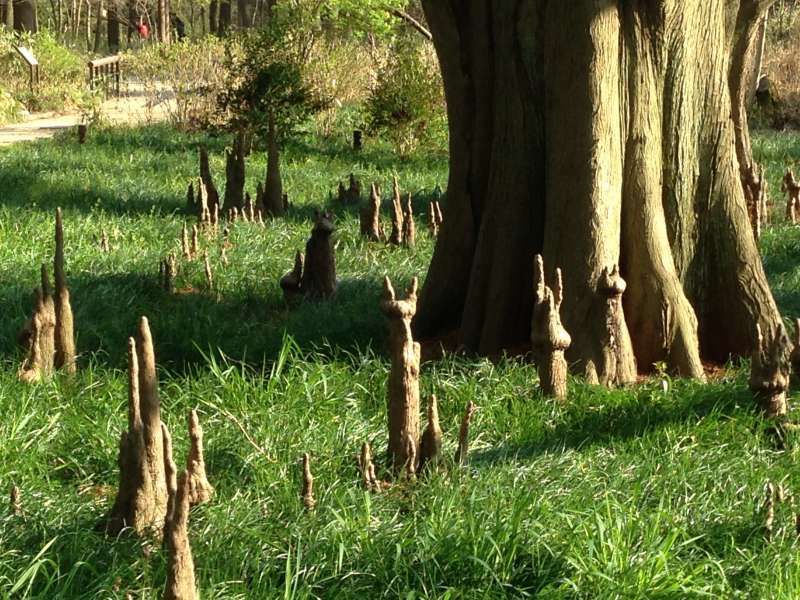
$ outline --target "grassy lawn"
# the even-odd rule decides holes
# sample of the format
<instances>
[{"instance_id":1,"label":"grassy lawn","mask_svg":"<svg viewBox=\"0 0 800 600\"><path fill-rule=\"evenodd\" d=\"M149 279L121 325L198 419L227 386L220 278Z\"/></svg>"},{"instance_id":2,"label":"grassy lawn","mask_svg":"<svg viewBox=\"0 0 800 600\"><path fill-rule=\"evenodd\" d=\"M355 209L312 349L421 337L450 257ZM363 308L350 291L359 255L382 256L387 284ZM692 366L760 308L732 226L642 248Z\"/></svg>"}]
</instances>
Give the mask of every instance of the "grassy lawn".
<instances>
[{"instance_id":1,"label":"grassy lawn","mask_svg":"<svg viewBox=\"0 0 800 600\"><path fill-rule=\"evenodd\" d=\"M83 147L64 139L0 149L0 490L4 495L13 482L22 489L23 518L0 505L0 598L160 598L167 558L159 545L125 536L112 540L92 531L114 499L118 436L126 426L126 341L141 314L150 317L160 370L162 417L173 433L179 467L188 449L186 411L197 406L204 427L208 476L217 491L211 503L193 509L189 528L202 598L544 597L549 598L800 598L800 568L791 491L800 494L797 439L780 449L764 432L747 389L747 369L735 366L706 386L658 376L632 389L611 391L570 381L570 402L560 407L538 395L536 369L522 361L450 358L422 365L422 394L438 393L446 456L453 457L462 409L469 398L480 406L472 426L471 460L468 468L447 467L429 477L374 495L361 490L355 455L365 439L380 453L385 447L386 328L377 306L384 274L403 287L412 275L424 276L433 246L424 225L428 199L447 183L446 157L426 156L399 163L383 145L353 155L343 143L294 143L284 155L284 178L293 206L285 221L232 225L228 267L219 261L219 241L201 238L213 261L217 294L203 293L202 263L182 264L175 295L158 288L158 260L179 246L187 182L197 174L196 137L158 128L99 132ZM329 191L350 172L389 191L392 172L414 196L418 214L416 250L392 249L359 239L357 210L337 208L339 293L333 301L286 309L277 283L307 239L314 208L328 204ZM15 333L29 313L40 263L52 261L54 207L64 207L67 259L81 368L77 377L33 386L17 384ZM780 206L777 225L767 230L761 244L775 294L786 318L800 315L800 229L783 226ZM773 197L786 164L800 159L800 136L757 136L756 152L768 165ZM777 505L773 542L764 541L761 507L766 481L785 486L787 501ZM311 452L318 508L308 515L300 502L299 456ZM224 139L202 139L211 147L213 172L222 180ZM248 162L249 189L266 168L261 151ZM105 229L113 250L103 254L98 243Z\"/></svg>"}]
</instances>

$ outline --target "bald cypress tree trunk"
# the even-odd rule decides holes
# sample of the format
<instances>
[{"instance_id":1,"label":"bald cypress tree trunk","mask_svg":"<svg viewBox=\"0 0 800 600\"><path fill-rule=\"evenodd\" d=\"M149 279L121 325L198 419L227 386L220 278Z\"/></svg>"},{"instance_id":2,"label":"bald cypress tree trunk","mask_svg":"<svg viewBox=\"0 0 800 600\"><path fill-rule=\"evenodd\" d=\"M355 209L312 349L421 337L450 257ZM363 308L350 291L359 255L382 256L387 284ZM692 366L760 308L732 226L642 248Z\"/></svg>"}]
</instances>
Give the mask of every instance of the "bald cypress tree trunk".
<instances>
[{"instance_id":1,"label":"bald cypress tree trunk","mask_svg":"<svg viewBox=\"0 0 800 600\"><path fill-rule=\"evenodd\" d=\"M36 0L21 0L14 1L12 10L13 26L15 31L25 31L33 33L38 32L38 21Z\"/></svg>"},{"instance_id":2,"label":"bald cypress tree trunk","mask_svg":"<svg viewBox=\"0 0 800 600\"><path fill-rule=\"evenodd\" d=\"M748 219L739 174L739 154L750 152L745 119L735 119L740 84L732 77L742 41L769 3L752 0L577 0L573 2L522 0L494 3L476 1L422 0L443 71L450 127L450 172L446 213L415 320L417 336L426 337L457 329L465 346L486 355L525 341L530 335L534 254L543 254L549 281L557 267L562 269L566 293L560 315L573 340L567 358L572 365L601 364L606 336L602 335L606 302L601 284L603 270L617 264L628 285L622 300L635 358L641 371L662 360L679 373L702 378L702 360L724 361L730 355L747 355L754 346L756 324L772 332L781 320L768 286Z\"/></svg>"},{"instance_id":3,"label":"bald cypress tree trunk","mask_svg":"<svg viewBox=\"0 0 800 600\"><path fill-rule=\"evenodd\" d=\"M121 4L119 8L115 0L111 0L108 7L107 18L107 40L109 53L115 54L120 51L120 23L117 10L123 6Z\"/></svg>"}]
</instances>

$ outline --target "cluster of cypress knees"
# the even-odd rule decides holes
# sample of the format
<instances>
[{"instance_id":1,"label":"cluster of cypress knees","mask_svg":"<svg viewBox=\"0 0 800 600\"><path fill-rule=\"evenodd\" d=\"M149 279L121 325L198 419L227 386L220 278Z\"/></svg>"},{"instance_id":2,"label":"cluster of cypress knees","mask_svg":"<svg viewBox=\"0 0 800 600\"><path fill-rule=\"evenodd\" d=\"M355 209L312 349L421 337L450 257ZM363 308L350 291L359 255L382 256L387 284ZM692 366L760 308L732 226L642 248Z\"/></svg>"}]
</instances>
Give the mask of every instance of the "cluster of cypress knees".
<instances>
[{"instance_id":1,"label":"cluster of cypress knees","mask_svg":"<svg viewBox=\"0 0 800 600\"><path fill-rule=\"evenodd\" d=\"M97 528L114 536L127 529L138 534L163 537L170 561L164 599L193 599L198 597L188 533L189 506L209 501L213 493L203 461L202 430L195 410L188 417L190 449L185 470L179 476L172 457L172 437L161 419L153 342L147 318L140 318L137 337L128 340L129 381L128 430L121 435L119 447L119 487L113 507ZM389 278L385 277L380 309L388 321L391 367L387 383L388 454L391 472L410 480L439 462L443 439L435 394L427 400L427 426L421 434L419 377L420 345L412 337L411 322L416 312L418 284L414 277L403 299L399 299ZM35 291L35 309L17 337L25 352L18 378L30 383L51 377L57 369L66 374L76 373L76 361L72 312L64 265L64 239L61 209L55 211L55 295L51 288L46 264L41 268L42 284ZM560 269L556 269L551 287L546 284L543 257L536 255L534 269L534 307L531 325L531 343L543 394L563 400L567 395L567 364L564 354L572 342L559 317L564 290ZM605 353L599 366L588 362L585 375L590 383L614 386L635 382L636 369L626 370L632 351L621 300L627 286L616 264L603 270L598 291L605 297ZM299 297L326 298L336 292L332 214L318 212L305 255L298 251L294 268L279 282L288 301ZM785 414L791 366L800 371L800 318L794 346L782 329L766 341L758 330L758 346L753 354L750 387L763 406L779 407L772 414ZM391 231L387 237L380 223L380 190L373 184L369 201L361 210L361 233L371 240L413 247L415 232L410 198L403 204L395 177ZM198 236L200 229L218 230L219 199L208 170L207 153L200 151L201 174L197 195L189 188L190 207L198 213L199 225L193 226L191 241L184 225L181 243L184 257L190 260L199 255ZM393 484L377 477L370 444L364 441L359 458L359 470L364 488L377 493ZM254 205L247 196L240 205L227 210L228 221L243 220L263 223L264 202L260 197ZM477 406L467 402L459 430L455 464L466 464L469 448L469 428ZM300 498L308 511L316 507L309 453L302 458L303 483ZM790 197L786 216L800 210L800 187L789 170L783 184ZM360 184L351 174L348 187L339 184L339 201L346 203L361 203ZM174 253L162 261L159 272L165 287L171 290L177 269ZM770 483L765 504L767 536L771 536L776 491ZM435 236L442 224L441 208L431 203L429 230ZM11 488L11 509L16 515L22 512L19 488ZM207 252L204 253L209 288L214 287ZM99 244L104 252L111 251L105 231ZM228 153L229 173L240 167L230 165L238 149Z\"/></svg>"},{"instance_id":2,"label":"cluster of cypress knees","mask_svg":"<svg viewBox=\"0 0 800 600\"><path fill-rule=\"evenodd\" d=\"M756 240L760 239L763 226L769 223L772 203L769 198L767 180L764 175L764 168L754 163L742 168L740 174L751 226ZM788 168L781 181L781 191L786 194L785 220L794 225L800 221L800 183L796 180L792 168Z\"/></svg>"}]
</instances>

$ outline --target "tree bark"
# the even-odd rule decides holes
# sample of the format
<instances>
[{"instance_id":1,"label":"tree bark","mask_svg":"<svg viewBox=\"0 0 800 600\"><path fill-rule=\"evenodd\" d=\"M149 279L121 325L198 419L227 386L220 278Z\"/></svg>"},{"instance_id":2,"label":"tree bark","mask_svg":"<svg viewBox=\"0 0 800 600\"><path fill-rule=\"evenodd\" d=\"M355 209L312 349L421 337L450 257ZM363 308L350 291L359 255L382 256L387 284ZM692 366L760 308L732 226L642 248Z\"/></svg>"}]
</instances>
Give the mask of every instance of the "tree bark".
<instances>
[{"instance_id":1,"label":"tree bark","mask_svg":"<svg viewBox=\"0 0 800 600\"><path fill-rule=\"evenodd\" d=\"M279 146L277 137L276 122L274 115L270 115L268 119L267 144L267 160L266 177L264 189L264 209L267 214L274 217L283 215L285 211L283 195L282 179L280 169L280 163Z\"/></svg>"},{"instance_id":2,"label":"tree bark","mask_svg":"<svg viewBox=\"0 0 800 600\"><path fill-rule=\"evenodd\" d=\"M578 0L571 2L522 0L488 4L480 1L428 0L422 1L442 68L450 128L450 171L446 220L441 229L415 321L415 333L425 338L457 329L464 346L485 355L522 344L529 336L533 302L533 255L542 253L550 281L556 268L563 269L565 296L561 314L564 326L574 337L566 359L580 371L590 362L600 366L608 353L605 317L608 299L602 284L604 272L617 264L628 287L622 301L634 353L622 352L616 368L630 373L636 361L643 371L662 361L679 374L703 377L702 360L724 361L731 355L748 355L754 346L755 324L772 333L780 321L748 222L737 157L749 154L745 119L737 120L734 106L741 83L733 80L735 54L754 19L756 23L769 1L675 0Z\"/></svg>"},{"instance_id":3,"label":"tree bark","mask_svg":"<svg viewBox=\"0 0 800 600\"><path fill-rule=\"evenodd\" d=\"M8 29L14 29L14 13L13 0L4 0L3 4L0 4L0 23L4 24Z\"/></svg>"},{"instance_id":4,"label":"tree bark","mask_svg":"<svg viewBox=\"0 0 800 600\"><path fill-rule=\"evenodd\" d=\"M111 0L108 7L107 16L107 41L109 53L118 53L120 50L120 23L117 16L117 4L115 0Z\"/></svg>"},{"instance_id":5,"label":"tree bark","mask_svg":"<svg viewBox=\"0 0 800 600\"><path fill-rule=\"evenodd\" d=\"M219 5L217 0L211 0L209 4L209 32L212 34L216 34L218 30L218 15Z\"/></svg>"},{"instance_id":6,"label":"tree bark","mask_svg":"<svg viewBox=\"0 0 800 600\"><path fill-rule=\"evenodd\" d=\"M95 28L93 46L93 52L97 55L100 51L102 36L102 24L103 2L102 0L98 0L97 7L97 12L95 22Z\"/></svg>"},{"instance_id":7,"label":"tree bark","mask_svg":"<svg viewBox=\"0 0 800 600\"><path fill-rule=\"evenodd\" d=\"M36 0L20 0L16 1L12 0L13 4L13 27L15 31L25 31L34 33L38 32L37 5Z\"/></svg>"},{"instance_id":8,"label":"tree bark","mask_svg":"<svg viewBox=\"0 0 800 600\"><path fill-rule=\"evenodd\" d=\"M224 37L230 28L231 22L231 4L230 0L223 0L219 2L219 10L217 35L220 37Z\"/></svg>"},{"instance_id":9,"label":"tree bark","mask_svg":"<svg viewBox=\"0 0 800 600\"><path fill-rule=\"evenodd\" d=\"M169 44L171 40L170 16L170 5L169 0L157 0L157 30L158 40L162 43Z\"/></svg>"},{"instance_id":10,"label":"tree bark","mask_svg":"<svg viewBox=\"0 0 800 600\"><path fill-rule=\"evenodd\" d=\"M731 41L731 57L729 71L729 83L732 100L732 116L735 128L736 150L740 165L745 166L753 163L747 117L747 108L753 85L752 81L759 50L759 32L767 10L774 0L739 0L737 10L734 18L729 20L728 28Z\"/></svg>"},{"instance_id":11,"label":"tree bark","mask_svg":"<svg viewBox=\"0 0 800 600\"><path fill-rule=\"evenodd\" d=\"M249 0L237 0L237 21L240 28L245 28L253 26L252 9Z\"/></svg>"}]
</instances>

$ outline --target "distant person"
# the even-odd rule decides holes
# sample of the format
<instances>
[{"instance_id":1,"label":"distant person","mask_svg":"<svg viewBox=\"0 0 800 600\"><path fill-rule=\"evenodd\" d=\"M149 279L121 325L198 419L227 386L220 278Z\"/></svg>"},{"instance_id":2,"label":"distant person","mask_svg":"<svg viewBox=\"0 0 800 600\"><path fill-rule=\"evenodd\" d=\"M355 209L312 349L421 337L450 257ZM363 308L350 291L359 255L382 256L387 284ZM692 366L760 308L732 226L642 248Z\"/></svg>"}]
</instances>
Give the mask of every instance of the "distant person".
<instances>
[{"instance_id":1,"label":"distant person","mask_svg":"<svg viewBox=\"0 0 800 600\"><path fill-rule=\"evenodd\" d=\"M170 25L175 34L178 41L185 39L185 24L183 20L178 17L175 13L170 13Z\"/></svg>"},{"instance_id":2,"label":"distant person","mask_svg":"<svg viewBox=\"0 0 800 600\"><path fill-rule=\"evenodd\" d=\"M144 41L148 39L150 33L148 25L147 25L140 16L139 22L136 29L140 40Z\"/></svg>"}]
</instances>

